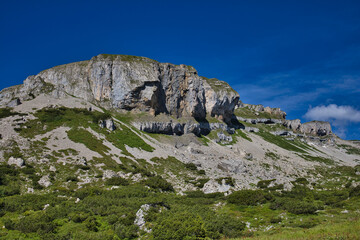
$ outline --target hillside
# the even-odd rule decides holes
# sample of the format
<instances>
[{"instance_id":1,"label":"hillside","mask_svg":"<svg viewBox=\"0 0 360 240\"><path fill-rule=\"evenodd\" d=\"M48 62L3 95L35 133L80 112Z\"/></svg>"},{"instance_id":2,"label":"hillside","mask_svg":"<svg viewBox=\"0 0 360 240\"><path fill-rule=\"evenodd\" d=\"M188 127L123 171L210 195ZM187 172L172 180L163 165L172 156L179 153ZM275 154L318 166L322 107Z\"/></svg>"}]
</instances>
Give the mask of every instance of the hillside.
<instances>
[{"instance_id":1,"label":"hillside","mask_svg":"<svg viewBox=\"0 0 360 240\"><path fill-rule=\"evenodd\" d=\"M100 54L90 60L58 66L28 77L23 84L0 91L0 198L0 227L4 226L0 236L7 238L58 239L144 239L214 239L266 236L291 230L324 228L332 237L343 232L331 232L331 229L348 229L343 238L353 239L360 234L360 229L351 227L359 224L360 190L360 142L342 140L333 133L329 123L316 121L302 123L298 120L286 120L286 114L281 109L241 103L239 94L225 82L212 78L200 77L194 67L160 62L142 57ZM314 239L321 238L322 231L314 232Z\"/></svg>"}]
</instances>

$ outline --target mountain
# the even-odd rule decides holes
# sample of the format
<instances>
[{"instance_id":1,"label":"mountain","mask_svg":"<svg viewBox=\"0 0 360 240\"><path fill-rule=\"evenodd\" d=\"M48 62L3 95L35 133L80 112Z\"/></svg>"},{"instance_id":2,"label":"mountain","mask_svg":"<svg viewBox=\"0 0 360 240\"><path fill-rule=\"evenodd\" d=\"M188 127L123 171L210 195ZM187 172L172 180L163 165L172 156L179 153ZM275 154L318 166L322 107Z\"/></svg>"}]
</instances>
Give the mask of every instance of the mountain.
<instances>
[{"instance_id":1,"label":"mountain","mask_svg":"<svg viewBox=\"0 0 360 240\"><path fill-rule=\"evenodd\" d=\"M357 208L356 199L360 192L359 186L360 174L360 142L342 140L333 133L329 123L317 121L302 123L298 120L286 120L286 113L279 109L242 103L238 93L225 82L216 79L199 76L195 67L162 63L143 57L101 54L88 61L76 62L47 69L34 76L27 77L23 84L4 89L0 93L0 130L1 134L0 147L1 174L0 181L1 210L0 219L6 230L2 236L11 237L74 238L110 238L131 239L139 236L157 239L177 239L170 230L171 216L198 219L198 221L176 226L185 229L181 238L197 239L201 236L210 238L235 237L274 227L291 226L301 218L296 215L291 221L275 220L278 214L314 214L318 209L333 210L333 204ZM267 206L271 213L263 221L245 216L234 218L234 214L242 211L234 209L239 205ZM46 219L53 224L50 229L41 225L42 219ZM286 205L286 200L299 207L295 209ZM40 223L35 227L28 224L33 221ZM220 225L231 226L228 230L221 229ZM79 226L80 230L71 232L73 226ZM190 231L187 227L193 225L199 227ZM71 205L68 210L64 210L67 203ZM201 204L209 207L202 211ZM195 205L195 210L186 206ZM314 227L321 221L316 219Z\"/></svg>"}]
</instances>

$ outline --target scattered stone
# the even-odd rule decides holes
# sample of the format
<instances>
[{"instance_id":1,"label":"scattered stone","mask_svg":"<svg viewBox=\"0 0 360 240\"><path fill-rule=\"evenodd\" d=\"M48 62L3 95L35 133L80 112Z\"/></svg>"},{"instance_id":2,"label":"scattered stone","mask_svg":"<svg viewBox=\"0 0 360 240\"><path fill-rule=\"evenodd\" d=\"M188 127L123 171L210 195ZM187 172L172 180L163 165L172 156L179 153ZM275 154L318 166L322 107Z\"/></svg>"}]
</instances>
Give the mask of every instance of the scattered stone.
<instances>
[{"instance_id":1,"label":"scattered stone","mask_svg":"<svg viewBox=\"0 0 360 240\"><path fill-rule=\"evenodd\" d=\"M253 155L250 153L246 153L245 158L245 159L250 160L254 159L253 158Z\"/></svg>"},{"instance_id":2,"label":"scattered stone","mask_svg":"<svg viewBox=\"0 0 360 240\"><path fill-rule=\"evenodd\" d=\"M223 132L218 132L217 134L218 138L217 141L220 142L224 141L225 142L232 142L233 140L234 139L230 136L225 135Z\"/></svg>"},{"instance_id":3,"label":"scattered stone","mask_svg":"<svg viewBox=\"0 0 360 240\"><path fill-rule=\"evenodd\" d=\"M204 154L204 152L199 149L195 149L189 146L188 149L189 153L194 154Z\"/></svg>"},{"instance_id":4,"label":"scattered stone","mask_svg":"<svg viewBox=\"0 0 360 240\"><path fill-rule=\"evenodd\" d=\"M25 161L23 159L19 158L10 157L8 161L8 164L11 165L16 165L17 167L21 167L25 165Z\"/></svg>"},{"instance_id":5,"label":"scattered stone","mask_svg":"<svg viewBox=\"0 0 360 240\"><path fill-rule=\"evenodd\" d=\"M138 226L140 230L142 230L148 233L152 232L151 231L151 229L146 228L146 224L145 217L148 213L147 213L150 209L151 205L147 204L143 204L145 205L142 205L138 211L137 210L136 217L134 223L134 224Z\"/></svg>"},{"instance_id":6,"label":"scattered stone","mask_svg":"<svg viewBox=\"0 0 360 240\"><path fill-rule=\"evenodd\" d=\"M115 177L118 177L118 174L115 172L111 170L105 170L103 173L103 179L107 179Z\"/></svg>"},{"instance_id":7,"label":"scattered stone","mask_svg":"<svg viewBox=\"0 0 360 240\"><path fill-rule=\"evenodd\" d=\"M116 127L112 118L110 118L105 120L101 120L99 121L99 125L101 128L105 128L111 131L113 131L117 128Z\"/></svg>"},{"instance_id":8,"label":"scattered stone","mask_svg":"<svg viewBox=\"0 0 360 240\"><path fill-rule=\"evenodd\" d=\"M40 185L46 188L52 185L52 184L48 175L44 175L46 176L42 176L40 180L38 182Z\"/></svg>"},{"instance_id":9,"label":"scattered stone","mask_svg":"<svg viewBox=\"0 0 360 240\"><path fill-rule=\"evenodd\" d=\"M230 190L230 185L225 184L224 180L221 185L215 180L212 179L205 183L203 188L202 189L203 192L207 194L208 193L222 192L226 192Z\"/></svg>"},{"instance_id":10,"label":"scattered stone","mask_svg":"<svg viewBox=\"0 0 360 240\"><path fill-rule=\"evenodd\" d=\"M76 165L87 166L87 159L85 157L81 157L81 158L76 159Z\"/></svg>"}]
</instances>

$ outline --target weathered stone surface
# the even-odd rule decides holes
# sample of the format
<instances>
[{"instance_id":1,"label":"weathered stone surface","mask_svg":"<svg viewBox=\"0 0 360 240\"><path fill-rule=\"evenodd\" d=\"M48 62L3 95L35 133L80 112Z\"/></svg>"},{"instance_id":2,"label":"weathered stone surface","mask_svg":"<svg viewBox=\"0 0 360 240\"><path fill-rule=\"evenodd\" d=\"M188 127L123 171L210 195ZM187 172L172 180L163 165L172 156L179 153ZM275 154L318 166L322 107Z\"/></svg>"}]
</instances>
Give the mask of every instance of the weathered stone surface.
<instances>
[{"instance_id":1,"label":"weathered stone surface","mask_svg":"<svg viewBox=\"0 0 360 240\"><path fill-rule=\"evenodd\" d=\"M309 122L302 124L300 130L302 133L315 135L320 136L324 136L333 134L332 133L332 131L331 126L329 122L317 121L313 121Z\"/></svg>"},{"instance_id":2,"label":"weathered stone surface","mask_svg":"<svg viewBox=\"0 0 360 240\"><path fill-rule=\"evenodd\" d=\"M222 81L215 79L208 79L203 77L205 89L206 106L207 112L210 116L215 117L222 117L226 119L230 120L233 114L235 106L237 105L239 98L239 94L235 91L226 83Z\"/></svg>"},{"instance_id":3,"label":"weathered stone surface","mask_svg":"<svg viewBox=\"0 0 360 240\"><path fill-rule=\"evenodd\" d=\"M198 123L190 122L185 123L167 122L133 122L133 126L142 131L150 133L157 133L171 135L175 134L180 135L192 133L196 135L199 135L203 133L207 133L211 131L211 130L215 130L220 129L226 131L230 134L235 133L235 129L223 123L210 123L202 122Z\"/></svg>"},{"instance_id":4,"label":"weathered stone surface","mask_svg":"<svg viewBox=\"0 0 360 240\"><path fill-rule=\"evenodd\" d=\"M146 226L145 216L147 215L149 210L150 210L151 206L150 204L145 204L143 205L142 205L138 211L137 210L136 217L134 223L136 225L140 228L139 229L149 233L150 231L151 233L151 229L148 229Z\"/></svg>"},{"instance_id":5,"label":"weathered stone surface","mask_svg":"<svg viewBox=\"0 0 360 240\"><path fill-rule=\"evenodd\" d=\"M100 120L99 123L99 125L101 128L105 128L111 131L113 131L117 128L116 127L114 123L113 119L109 118L111 119Z\"/></svg>"},{"instance_id":6,"label":"weathered stone surface","mask_svg":"<svg viewBox=\"0 0 360 240\"><path fill-rule=\"evenodd\" d=\"M8 165L16 165L17 167L21 167L25 165L25 161L23 159L19 158L10 157L8 161Z\"/></svg>"},{"instance_id":7,"label":"weathered stone surface","mask_svg":"<svg viewBox=\"0 0 360 240\"><path fill-rule=\"evenodd\" d=\"M226 192L230 190L230 185L225 184L224 180L221 185L215 180L210 180L206 183L205 183L203 188L202 189L203 192L207 194L209 193L222 192Z\"/></svg>"},{"instance_id":8,"label":"weathered stone surface","mask_svg":"<svg viewBox=\"0 0 360 240\"><path fill-rule=\"evenodd\" d=\"M5 106L17 97L21 101L32 99L42 93L47 92L59 97L66 93L91 102L96 102L105 107L129 110L136 109L153 113L166 113L178 117L193 117L197 119L205 119L206 114L227 119L233 114L233 110L239 99L239 95L226 83L216 80L199 77L196 70L192 67L184 65L176 65L168 63L161 63L147 58L121 55L111 55L101 54L88 61L76 62L55 67L41 72L35 76L29 76L22 85L6 89L0 92L0 104Z\"/></svg>"},{"instance_id":9,"label":"weathered stone surface","mask_svg":"<svg viewBox=\"0 0 360 240\"><path fill-rule=\"evenodd\" d=\"M249 118L245 118L237 116L237 120L254 124L262 123L267 124L282 124L283 122L283 120L281 119L265 118L255 118L257 119Z\"/></svg>"},{"instance_id":10,"label":"weathered stone surface","mask_svg":"<svg viewBox=\"0 0 360 240\"><path fill-rule=\"evenodd\" d=\"M301 122L300 119L296 119L294 120L287 120L282 124L286 127L295 131L299 131L301 126Z\"/></svg>"},{"instance_id":11,"label":"weathered stone surface","mask_svg":"<svg viewBox=\"0 0 360 240\"><path fill-rule=\"evenodd\" d=\"M232 140L234 139L230 136L225 135L223 132L218 132L217 134L218 140L217 138L217 142L226 142L226 143L234 141Z\"/></svg>"},{"instance_id":12,"label":"weathered stone surface","mask_svg":"<svg viewBox=\"0 0 360 240\"><path fill-rule=\"evenodd\" d=\"M107 179L115 177L116 177L120 176L115 172L111 170L105 170L103 173L103 179Z\"/></svg>"},{"instance_id":13,"label":"weathered stone surface","mask_svg":"<svg viewBox=\"0 0 360 240\"><path fill-rule=\"evenodd\" d=\"M280 108L276 108L264 107L263 105L259 104L260 105L245 104L239 101L236 107L237 108L244 108L244 107L248 108L253 111L259 113L263 112L275 116L280 119L285 119L286 117L286 112L283 111L282 112Z\"/></svg>"},{"instance_id":14,"label":"weathered stone surface","mask_svg":"<svg viewBox=\"0 0 360 240\"><path fill-rule=\"evenodd\" d=\"M38 181L39 185L40 185L46 188L52 185L52 184L48 175L44 175L46 176L42 176L40 180Z\"/></svg>"},{"instance_id":15,"label":"weathered stone surface","mask_svg":"<svg viewBox=\"0 0 360 240\"><path fill-rule=\"evenodd\" d=\"M299 132L305 134L316 136L324 136L331 135L332 131L331 126L329 122L317 121L313 121L301 124L301 122L298 118L294 120L287 120L282 124L286 127L296 132ZM299 137L303 137L303 135L298 135Z\"/></svg>"},{"instance_id":16,"label":"weathered stone surface","mask_svg":"<svg viewBox=\"0 0 360 240\"><path fill-rule=\"evenodd\" d=\"M17 106L21 104L21 102L19 98L17 98L13 100L8 103L7 106L8 107L12 108L13 107Z\"/></svg>"}]
</instances>

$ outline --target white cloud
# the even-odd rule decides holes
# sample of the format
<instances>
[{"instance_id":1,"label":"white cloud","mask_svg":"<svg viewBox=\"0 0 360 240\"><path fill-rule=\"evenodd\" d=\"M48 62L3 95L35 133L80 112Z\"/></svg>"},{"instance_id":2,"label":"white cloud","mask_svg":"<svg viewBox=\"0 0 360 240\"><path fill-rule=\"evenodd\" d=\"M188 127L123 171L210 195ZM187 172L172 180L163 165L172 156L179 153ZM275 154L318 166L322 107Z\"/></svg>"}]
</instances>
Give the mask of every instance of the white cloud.
<instances>
[{"instance_id":1,"label":"white cloud","mask_svg":"<svg viewBox=\"0 0 360 240\"><path fill-rule=\"evenodd\" d=\"M357 110L350 106L339 106L335 104L331 104L327 106L319 106L312 108L310 108L304 116L305 118L313 120L331 121L335 123L335 125L345 125L350 122L351 122L355 123L360 122L360 111Z\"/></svg>"}]
</instances>

